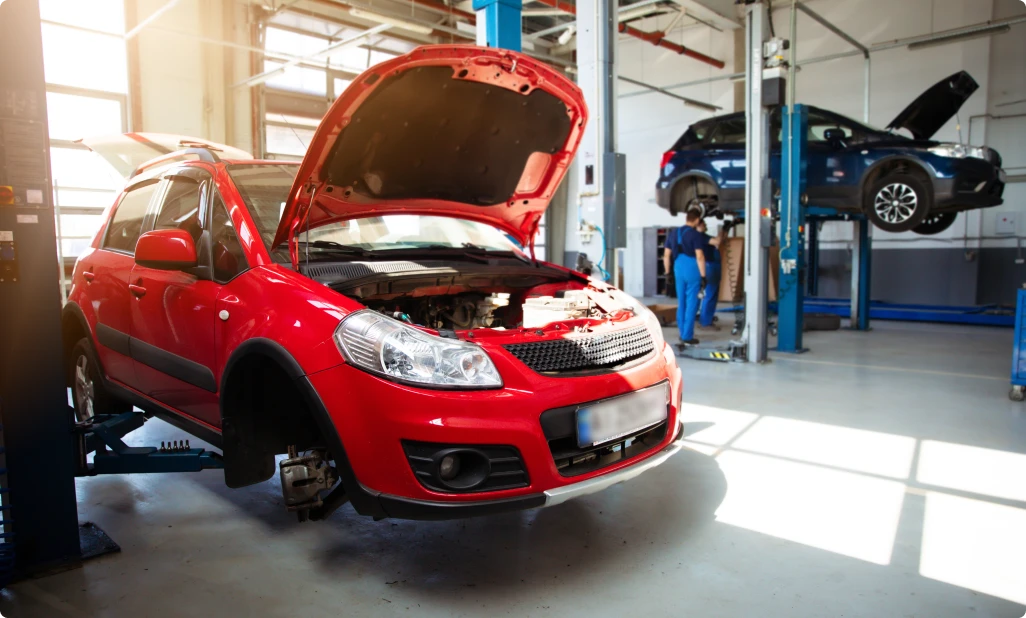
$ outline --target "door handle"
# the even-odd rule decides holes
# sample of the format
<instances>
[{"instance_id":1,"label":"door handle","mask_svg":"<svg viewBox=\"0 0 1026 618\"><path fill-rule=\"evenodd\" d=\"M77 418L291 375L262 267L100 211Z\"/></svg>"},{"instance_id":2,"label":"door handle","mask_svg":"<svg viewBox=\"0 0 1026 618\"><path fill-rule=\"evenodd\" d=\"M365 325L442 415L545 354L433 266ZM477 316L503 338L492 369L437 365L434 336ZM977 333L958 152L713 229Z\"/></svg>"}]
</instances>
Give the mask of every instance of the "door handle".
<instances>
[{"instance_id":1,"label":"door handle","mask_svg":"<svg viewBox=\"0 0 1026 618\"><path fill-rule=\"evenodd\" d=\"M139 285L129 284L129 290L137 297L141 297L145 295L147 291L145 287Z\"/></svg>"},{"instance_id":2,"label":"door handle","mask_svg":"<svg viewBox=\"0 0 1026 618\"><path fill-rule=\"evenodd\" d=\"M83 273L83 277L87 283L91 283L95 278L95 274L90 271L84 271Z\"/></svg>"}]
</instances>

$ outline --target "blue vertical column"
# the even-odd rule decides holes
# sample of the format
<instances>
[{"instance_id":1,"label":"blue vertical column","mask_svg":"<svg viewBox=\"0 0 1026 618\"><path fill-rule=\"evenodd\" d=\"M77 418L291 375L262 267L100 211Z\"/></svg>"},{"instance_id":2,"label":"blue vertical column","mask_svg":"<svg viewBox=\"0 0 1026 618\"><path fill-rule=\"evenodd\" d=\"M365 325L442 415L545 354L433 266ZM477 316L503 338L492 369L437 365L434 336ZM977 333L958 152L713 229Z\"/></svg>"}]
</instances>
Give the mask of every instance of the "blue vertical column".
<instances>
[{"instance_id":1,"label":"blue vertical column","mask_svg":"<svg viewBox=\"0 0 1026 618\"><path fill-rule=\"evenodd\" d=\"M866 331L870 329L871 258L871 250L870 222L863 217L858 219L854 222L854 237L852 257L851 310L851 329Z\"/></svg>"},{"instance_id":2,"label":"blue vertical column","mask_svg":"<svg viewBox=\"0 0 1026 618\"><path fill-rule=\"evenodd\" d=\"M521 52L521 22L522 0L473 0L472 6L477 15L478 44Z\"/></svg>"},{"instance_id":3,"label":"blue vertical column","mask_svg":"<svg viewBox=\"0 0 1026 618\"><path fill-rule=\"evenodd\" d=\"M819 220L812 220L806 222L808 242L807 269L806 273L807 283L807 295L813 297L818 296L819 253Z\"/></svg>"},{"instance_id":4,"label":"blue vertical column","mask_svg":"<svg viewBox=\"0 0 1026 618\"><path fill-rule=\"evenodd\" d=\"M806 168L805 157L807 146L808 108L803 105L794 105L793 109L787 109L782 115L783 138L780 183L781 187L780 210L780 263L778 305L778 351L797 353L803 351L803 306L804 294L802 272L804 265L804 237L805 209L802 200L806 185ZM792 128L788 130L789 122Z\"/></svg>"}]
</instances>

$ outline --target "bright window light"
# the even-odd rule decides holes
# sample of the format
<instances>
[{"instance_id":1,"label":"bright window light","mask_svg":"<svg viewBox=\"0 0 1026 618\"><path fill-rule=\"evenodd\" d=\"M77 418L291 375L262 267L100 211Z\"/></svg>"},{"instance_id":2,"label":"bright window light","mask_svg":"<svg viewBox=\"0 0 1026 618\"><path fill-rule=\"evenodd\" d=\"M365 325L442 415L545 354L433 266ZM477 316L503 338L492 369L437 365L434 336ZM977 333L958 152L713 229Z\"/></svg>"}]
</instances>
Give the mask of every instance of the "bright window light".
<instances>
[{"instance_id":1,"label":"bright window light","mask_svg":"<svg viewBox=\"0 0 1026 618\"><path fill-rule=\"evenodd\" d=\"M727 450L716 458L727 482L727 493L716 514L716 519L721 522L880 565L889 564L906 488L903 483L824 468L820 466L786 461L770 457Z\"/></svg>"},{"instance_id":2,"label":"bright window light","mask_svg":"<svg viewBox=\"0 0 1026 618\"><path fill-rule=\"evenodd\" d=\"M266 29L265 50L276 51L299 57L309 56L328 47L330 43L327 39L305 35L277 28L270 27Z\"/></svg>"},{"instance_id":3,"label":"bright window light","mask_svg":"<svg viewBox=\"0 0 1026 618\"><path fill-rule=\"evenodd\" d=\"M115 100L51 92L47 92L47 110L50 139L74 140L89 137L122 133L122 114L121 103Z\"/></svg>"},{"instance_id":4,"label":"bright window light","mask_svg":"<svg viewBox=\"0 0 1026 618\"><path fill-rule=\"evenodd\" d=\"M85 28L118 34L123 34L125 30L125 20L123 8L124 0L40 0L39 4L41 18L46 21L65 23Z\"/></svg>"},{"instance_id":5,"label":"bright window light","mask_svg":"<svg viewBox=\"0 0 1026 618\"><path fill-rule=\"evenodd\" d=\"M326 78L326 71L291 65L286 67L283 71L272 76L265 82L268 87L309 93L314 94L325 95L327 90ZM283 63L265 60L264 65L264 71L270 71L281 67Z\"/></svg>"},{"instance_id":6,"label":"bright window light","mask_svg":"<svg viewBox=\"0 0 1026 618\"><path fill-rule=\"evenodd\" d=\"M929 440L924 440L921 444L916 479L921 483L984 495L1026 502L1026 455L1016 453ZM1026 579L1022 584L1026 589Z\"/></svg>"},{"instance_id":7,"label":"bright window light","mask_svg":"<svg viewBox=\"0 0 1026 618\"><path fill-rule=\"evenodd\" d=\"M91 33L56 25L43 23L42 31L45 77L47 83L120 93L127 93L126 49L124 40L120 37Z\"/></svg>"},{"instance_id":8,"label":"bright window light","mask_svg":"<svg viewBox=\"0 0 1026 618\"><path fill-rule=\"evenodd\" d=\"M743 431L758 418L757 414L702 405L683 403L681 416L686 426L688 440L718 446L724 445ZM700 425L710 425L694 433L690 433L689 426L694 427Z\"/></svg>"},{"instance_id":9,"label":"bright window light","mask_svg":"<svg viewBox=\"0 0 1026 618\"><path fill-rule=\"evenodd\" d=\"M51 151L51 167L54 186L64 187L106 189L113 191L119 189L124 184L124 180L117 176L114 169L100 157L89 150L53 147Z\"/></svg>"},{"instance_id":10,"label":"bright window light","mask_svg":"<svg viewBox=\"0 0 1026 618\"><path fill-rule=\"evenodd\" d=\"M1026 603L1026 510L942 493L927 492L919 572L922 576L1019 603Z\"/></svg>"},{"instance_id":11,"label":"bright window light","mask_svg":"<svg viewBox=\"0 0 1026 618\"><path fill-rule=\"evenodd\" d=\"M818 423L774 417L762 417L731 445L736 448L808 462L833 466L853 471L875 474L905 480L910 473L916 440L910 437Z\"/></svg>"},{"instance_id":12,"label":"bright window light","mask_svg":"<svg viewBox=\"0 0 1026 618\"><path fill-rule=\"evenodd\" d=\"M314 134L314 130L297 127L292 127L272 125L266 125L266 148L268 152L287 155L300 156L304 155Z\"/></svg>"}]
</instances>

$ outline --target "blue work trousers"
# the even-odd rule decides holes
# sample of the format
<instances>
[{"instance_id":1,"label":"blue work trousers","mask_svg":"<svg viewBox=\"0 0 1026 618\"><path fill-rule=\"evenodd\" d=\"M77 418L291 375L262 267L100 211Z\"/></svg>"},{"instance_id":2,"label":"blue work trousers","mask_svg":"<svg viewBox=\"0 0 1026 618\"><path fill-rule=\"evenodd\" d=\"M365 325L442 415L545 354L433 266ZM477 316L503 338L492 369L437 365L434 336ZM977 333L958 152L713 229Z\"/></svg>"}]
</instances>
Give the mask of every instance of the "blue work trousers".
<instances>
[{"instance_id":1,"label":"blue work trousers","mask_svg":"<svg viewBox=\"0 0 1026 618\"><path fill-rule=\"evenodd\" d=\"M699 321L702 326L709 326L713 324L713 320L716 310L718 298L721 274L721 268L719 263L706 262L707 282L707 286L705 291L705 295L701 302L701 308Z\"/></svg>"},{"instance_id":2,"label":"blue work trousers","mask_svg":"<svg viewBox=\"0 0 1026 618\"><path fill-rule=\"evenodd\" d=\"M677 321L681 340L688 341L694 339L695 320L699 309L699 294L701 278L696 258L679 253L674 262L674 272L678 302Z\"/></svg>"}]
</instances>

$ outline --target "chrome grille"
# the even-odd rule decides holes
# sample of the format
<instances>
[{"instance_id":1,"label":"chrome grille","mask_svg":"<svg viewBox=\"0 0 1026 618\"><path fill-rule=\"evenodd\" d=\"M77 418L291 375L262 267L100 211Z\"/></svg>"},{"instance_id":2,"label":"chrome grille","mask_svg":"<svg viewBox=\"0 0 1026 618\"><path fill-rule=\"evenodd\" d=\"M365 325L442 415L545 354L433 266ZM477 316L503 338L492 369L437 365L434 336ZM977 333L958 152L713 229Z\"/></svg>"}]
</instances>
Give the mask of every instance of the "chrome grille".
<instances>
[{"instance_id":1,"label":"chrome grille","mask_svg":"<svg viewBox=\"0 0 1026 618\"><path fill-rule=\"evenodd\" d=\"M648 330L644 326L598 335L566 337L562 339L519 344L506 345L504 348L523 363L536 372L566 372L615 367L650 354L654 349L654 343Z\"/></svg>"}]
</instances>

